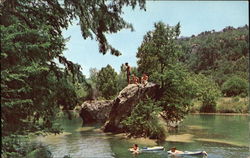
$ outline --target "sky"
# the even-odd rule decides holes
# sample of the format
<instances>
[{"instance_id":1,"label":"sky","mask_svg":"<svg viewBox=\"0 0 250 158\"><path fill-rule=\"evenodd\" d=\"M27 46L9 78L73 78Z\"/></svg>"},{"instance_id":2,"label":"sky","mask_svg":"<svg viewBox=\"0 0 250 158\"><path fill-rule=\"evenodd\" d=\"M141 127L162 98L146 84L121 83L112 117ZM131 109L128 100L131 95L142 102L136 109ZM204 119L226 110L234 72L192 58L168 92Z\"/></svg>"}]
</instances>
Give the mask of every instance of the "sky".
<instances>
[{"instance_id":1,"label":"sky","mask_svg":"<svg viewBox=\"0 0 250 158\"><path fill-rule=\"evenodd\" d=\"M214 30L219 31L228 26L232 26L236 28L246 24L249 25L249 17L248 12L249 10L248 1L146 1L146 11L142 10L138 7L133 10L129 7L125 7L122 16L127 22L132 23L135 30L132 33L130 29L125 29L115 34L107 34L108 41L112 46L120 51L122 55L118 57L114 56L109 53L105 55L99 53L98 42L94 40L88 39L84 40L81 34L80 26L77 25L77 21L66 30L63 30L63 35L65 38L70 37L70 39L66 44L67 50L64 51L64 55L68 60L81 65L83 74L87 77L89 77L89 68L96 68L99 70L109 64L114 68L116 72L120 72L120 66L127 62L132 66L137 66L137 57L136 59L137 48L141 45L144 35L149 31L154 30L154 23L161 21L168 25L173 26L180 22L181 26L181 32L180 36L188 37L192 35L196 35L202 32Z\"/></svg>"}]
</instances>

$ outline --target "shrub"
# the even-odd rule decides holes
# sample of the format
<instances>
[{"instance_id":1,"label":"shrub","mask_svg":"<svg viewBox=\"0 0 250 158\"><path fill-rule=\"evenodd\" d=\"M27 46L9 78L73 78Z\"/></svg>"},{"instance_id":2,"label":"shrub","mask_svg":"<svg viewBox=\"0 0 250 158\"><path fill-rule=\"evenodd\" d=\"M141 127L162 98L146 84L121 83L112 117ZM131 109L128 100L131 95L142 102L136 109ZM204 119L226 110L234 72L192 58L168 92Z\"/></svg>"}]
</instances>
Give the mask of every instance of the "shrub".
<instances>
[{"instance_id":1,"label":"shrub","mask_svg":"<svg viewBox=\"0 0 250 158\"><path fill-rule=\"evenodd\" d=\"M156 105L156 103L152 100L148 98L147 99L138 103L131 113L131 115L122 121L123 126L125 131L131 135L129 136L140 137L148 137L154 139L158 139L163 140L165 137L165 133L163 127L159 124L158 117L159 113L161 112L162 108Z\"/></svg>"},{"instance_id":2,"label":"shrub","mask_svg":"<svg viewBox=\"0 0 250 158\"><path fill-rule=\"evenodd\" d=\"M246 98L242 99L244 98L235 97L230 99L223 98L219 99L217 109L218 112L225 113L247 113L248 111L248 99Z\"/></svg>"},{"instance_id":3,"label":"shrub","mask_svg":"<svg viewBox=\"0 0 250 158\"><path fill-rule=\"evenodd\" d=\"M233 102L239 102L240 101L240 97L238 96L234 97L232 99Z\"/></svg>"},{"instance_id":4,"label":"shrub","mask_svg":"<svg viewBox=\"0 0 250 158\"><path fill-rule=\"evenodd\" d=\"M224 82L222 86L222 90L223 94L224 94L229 97L234 96L240 95L243 96L247 96L248 88L248 82L246 80L236 76L234 76L230 78L225 82Z\"/></svg>"},{"instance_id":5,"label":"shrub","mask_svg":"<svg viewBox=\"0 0 250 158\"><path fill-rule=\"evenodd\" d=\"M216 102L212 97L208 96L206 97L208 98L204 99L204 101L200 109L200 112L216 112Z\"/></svg>"},{"instance_id":6,"label":"shrub","mask_svg":"<svg viewBox=\"0 0 250 158\"><path fill-rule=\"evenodd\" d=\"M194 100L200 105L196 105L193 109L194 110L195 110L194 108L198 109L200 107L199 111L202 112L215 112L216 110L216 102L217 98L221 95L221 92L217 84L210 78L202 74L193 74L193 75L191 78L193 82L194 87L196 94L196 98L198 99ZM192 108L190 108L191 109L192 111Z\"/></svg>"}]
</instances>

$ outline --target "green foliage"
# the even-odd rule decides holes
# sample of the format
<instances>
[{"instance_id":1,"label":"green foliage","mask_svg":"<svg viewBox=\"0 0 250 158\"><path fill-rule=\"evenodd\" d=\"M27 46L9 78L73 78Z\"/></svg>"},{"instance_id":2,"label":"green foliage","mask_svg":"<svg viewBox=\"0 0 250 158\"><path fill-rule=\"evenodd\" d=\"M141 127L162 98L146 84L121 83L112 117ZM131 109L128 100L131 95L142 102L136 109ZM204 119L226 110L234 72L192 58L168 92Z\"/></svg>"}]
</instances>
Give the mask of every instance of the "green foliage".
<instances>
[{"instance_id":1,"label":"green foliage","mask_svg":"<svg viewBox=\"0 0 250 158\"><path fill-rule=\"evenodd\" d=\"M150 80L161 85L161 89L162 93L159 99L160 100L160 104L163 108L162 116L168 121L176 121L182 119L187 112L190 105L191 107L191 100L194 96L194 89L192 89L192 83L188 78L190 75L188 71L178 62L181 54L179 47L176 42L178 37L180 33L180 23L173 27L166 25L161 22L155 24L155 30L147 33L144 37L143 42L138 50L137 56L138 58L138 69L140 72L149 74Z\"/></svg>"},{"instance_id":2,"label":"green foliage","mask_svg":"<svg viewBox=\"0 0 250 158\"><path fill-rule=\"evenodd\" d=\"M249 103L248 98L241 98L237 96L238 97L228 98L220 98L217 104L218 104L217 107L217 112L226 113L248 113L249 111Z\"/></svg>"},{"instance_id":3,"label":"green foliage","mask_svg":"<svg viewBox=\"0 0 250 158\"><path fill-rule=\"evenodd\" d=\"M65 110L72 110L77 103L78 99L76 92L75 85L72 83L67 81L67 79L60 79L57 87L57 91L56 98L58 98L57 103L59 105L63 106Z\"/></svg>"},{"instance_id":4,"label":"green foliage","mask_svg":"<svg viewBox=\"0 0 250 158\"><path fill-rule=\"evenodd\" d=\"M176 26L172 27L161 22L157 22L159 23L155 23L155 29L156 30L147 32L140 47L139 46L137 54L138 62L138 70L142 75L142 73L146 73L150 76L151 75L155 72L163 73L168 67L170 65L177 62L178 57L180 52L178 50L178 46L175 42L180 33L180 26L179 22ZM163 79L164 78L160 78L161 82L161 87L163 87L164 86Z\"/></svg>"},{"instance_id":5,"label":"green foliage","mask_svg":"<svg viewBox=\"0 0 250 158\"><path fill-rule=\"evenodd\" d=\"M90 75L90 79L93 85L96 86L97 79L98 71L96 68L90 68L89 71Z\"/></svg>"},{"instance_id":6,"label":"green foliage","mask_svg":"<svg viewBox=\"0 0 250 158\"><path fill-rule=\"evenodd\" d=\"M109 65L107 65L107 66L103 68L98 72L97 77L97 87L98 89L101 93L104 98L109 99L113 96L117 94L118 90L118 84L117 86L118 80L118 76L114 69Z\"/></svg>"},{"instance_id":7,"label":"green foliage","mask_svg":"<svg viewBox=\"0 0 250 158\"><path fill-rule=\"evenodd\" d=\"M31 152L27 154L26 158L53 158L52 154L46 147L42 146L40 147L39 147Z\"/></svg>"},{"instance_id":8,"label":"green foliage","mask_svg":"<svg viewBox=\"0 0 250 158\"><path fill-rule=\"evenodd\" d=\"M226 97L221 97L216 100L216 112L219 113L248 113L249 111L249 102L247 97L245 98L241 98L237 96L232 98ZM197 99L194 103L194 105L191 109L191 112L199 112L201 108L202 104L201 101L197 101Z\"/></svg>"},{"instance_id":9,"label":"green foliage","mask_svg":"<svg viewBox=\"0 0 250 158\"><path fill-rule=\"evenodd\" d=\"M199 35L186 38L182 38L177 41L182 46L182 54L181 61L185 63L190 70L197 73L201 73L207 76L212 76L216 83L220 86L229 78L235 75L239 76L244 79L248 79L248 71L249 63L248 65L249 57L249 27L246 25L236 29L232 27L227 27L221 31L217 32L213 31L206 31L199 34Z\"/></svg>"},{"instance_id":10,"label":"green foliage","mask_svg":"<svg viewBox=\"0 0 250 158\"><path fill-rule=\"evenodd\" d=\"M162 76L164 82L163 93L160 99L160 104L163 108L164 110L162 114L163 117L168 121L177 121L183 119L183 118L187 113L192 105L192 99L196 98L197 87L193 81L192 79L193 75L193 74L189 73L181 64L175 64L177 65L173 65L169 66L168 70L163 73L164 74L158 74ZM158 78L160 77L155 77Z\"/></svg>"},{"instance_id":11,"label":"green foliage","mask_svg":"<svg viewBox=\"0 0 250 158\"><path fill-rule=\"evenodd\" d=\"M222 86L222 90L223 94L224 94L229 97L234 96L240 95L245 96L247 96L248 92L248 87L249 89L248 82L246 80L241 78L237 76L234 76L230 78L225 82L224 82Z\"/></svg>"},{"instance_id":12,"label":"green foliage","mask_svg":"<svg viewBox=\"0 0 250 158\"><path fill-rule=\"evenodd\" d=\"M236 29L232 27L227 27L219 32L211 31L207 31L203 32L196 36L193 36L189 38L182 38L177 41L182 47L182 51L183 53L180 59L190 70L196 73L203 73L206 77L201 77L200 85L203 92L199 97L202 102L202 107L200 110L204 112L215 112L216 108L216 98L220 95L219 88L216 84L219 85L224 94L228 96L232 96L232 94L227 95L226 91L230 89L228 84L229 79L236 75L242 80L248 80L248 64L249 56L247 52L249 51L249 28L247 25L243 27L240 27ZM241 93L246 96L246 90L242 90L245 92L236 92L237 94ZM210 81L204 78L208 77ZM246 86L245 83L240 85ZM213 83L214 80L217 84ZM226 80L228 83L225 84Z\"/></svg>"},{"instance_id":13,"label":"green foliage","mask_svg":"<svg viewBox=\"0 0 250 158\"><path fill-rule=\"evenodd\" d=\"M62 1L54 0L41 0L37 1L23 0L9 0L1 2L0 7L0 16L1 20L0 24L1 36L1 86L2 134L5 137L14 133L22 134L26 134L30 132L43 131L58 133L60 129L53 121L56 113L59 109L60 104L66 109L71 109L76 103L77 99L85 97L84 90L88 91L90 88L80 70L80 66L66 59L63 55L65 48L65 43L69 39L64 39L62 35L62 29L67 29L69 25L75 20L79 20L79 22L84 39L89 37L98 41L99 45L99 51L104 54L108 52L115 55L120 55L121 53L110 45L105 37L105 33L115 33L124 28L132 28L132 25L124 21L121 15L123 6L130 6L134 9L137 4L144 10L145 0L136 1L132 0L106 1L89 1L87 2L66 0ZM57 63L64 65L64 68L60 68ZM81 96L75 93L81 91ZM77 83L78 89L74 88ZM84 86L81 89L80 85Z\"/></svg>"},{"instance_id":14,"label":"green foliage","mask_svg":"<svg viewBox=\"0 0 250 158\"><path fill-rule=\"evenodd\" d=\"M120 52L111 46L108 42L106 38L105 33L115 33L119 31L124 28L128 28L133 30L132 25L128 23L121 17L122 11L123 6L130 6L134 9L136 5L139 5L140 9L145 9L145 0L130 0L108 1L90 1L86 3L81 2L77 1L66 0L62 1L55 0L53 1L47 0L31 2L28 0L21 0L19 1L6 1L1 4L1 19L5 19L1 22L9 26L12 19L18 19L22 26L26 26L31 29L44 30L42 29L37 29L38 27L45 26L48 33L55 38L60 37L62 28L68 28L68 25L72 23L74 19L78 19L82 33L82 35L85 39L89 37L93 39L95 38L99 43L99 51L104 54L108 51L115 55L120 55ZM60 45L51 45L54 47L60 47Z\"/></svg>"},{"instance_id":15,"label":"green foliage","mask_svg":"<svg viewBox=\"0 0 250 158\"><path fill-rule=\"evenodd\" d=\"M125 66L123 63L120 68L120 71L118 75L118 82L117 80L118 84L118 91L120 91L125 87L126 87L128 83L127 84L127 80Z\"/></svg>"},{"instance_id":16,"label":"green foliage","mask_svg":"<svg viewBox=\"0 0 250 158\"><path fill-rule=\"evenodd\" d=\"M240 97L238 96L234 97L232 99L233 102L239 102L240 101Z\"/></svg>"},{"instance_id":17,"label":"green foliage","mask_svg":"<svg viewBox=\"0 0 250 158\"><path fill-rule=\"evenodd\" d=\"M41 145L42 144L31 143L28 138L28 136L16 135L13 134L8 136L3 137L2 142L2 149L1 147L2 156L5 158L13 158L13 157L17 158L21 158L25 157L30 158L39 158L37 157L44 158L52 158L52 155L46 147Z\"/></svg>"},{"instance_id":18,"label":"green foliage","mask_svg":"<svg viewBox=\"0 0 250 158\"><path fill-rule=\"evenodd\" d=\"M221 92L218 86L213 80L208 78L205 76L201 74L197 74L199 75L193 75L192 79L194 82L197 88L196 96L201 102L202 100L202 105L200 111L201 112L215 112L216 110L216 102L217 98L221 95Z\"/></svg>"},{"instance_id":19,"label":"green foliage","mask_svg":"<svg viewBox=\"0 0 250 158\"><path fill-rule=\"evenodd\" d=\"M124 130L129 133L130 133L131 136L140 137L149 137L155 139L164 139L165 137L164 129L163 128L159 123L158 115L162 110L162 108L157 105L157 103L153 100L149 98L147 98L147 99L138 103L131 113L129 117L122 121L122 123L124 126Z\"/></svg>"}]
</instances>

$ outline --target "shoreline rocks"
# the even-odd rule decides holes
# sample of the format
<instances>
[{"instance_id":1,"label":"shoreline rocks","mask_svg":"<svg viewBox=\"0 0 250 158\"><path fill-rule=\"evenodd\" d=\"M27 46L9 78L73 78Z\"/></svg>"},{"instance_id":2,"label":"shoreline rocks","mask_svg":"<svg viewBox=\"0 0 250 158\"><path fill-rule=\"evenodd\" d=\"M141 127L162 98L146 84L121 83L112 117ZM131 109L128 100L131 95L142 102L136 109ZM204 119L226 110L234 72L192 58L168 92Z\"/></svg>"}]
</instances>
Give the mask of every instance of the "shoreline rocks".
<instances>
[{"instance_id":1,"label":"shoreline rocks","mask_svg":"<svg viewBox=\"0 0 250 158\"><path fill-rule=\"evenodd\" d=\"M81 108L79 114L83 121L83 125L85 123L104 123L107 119L109 115L113 102L112 100L102 100L100 101L85 101L81 106Z\"/></svg>"}]
</instances>

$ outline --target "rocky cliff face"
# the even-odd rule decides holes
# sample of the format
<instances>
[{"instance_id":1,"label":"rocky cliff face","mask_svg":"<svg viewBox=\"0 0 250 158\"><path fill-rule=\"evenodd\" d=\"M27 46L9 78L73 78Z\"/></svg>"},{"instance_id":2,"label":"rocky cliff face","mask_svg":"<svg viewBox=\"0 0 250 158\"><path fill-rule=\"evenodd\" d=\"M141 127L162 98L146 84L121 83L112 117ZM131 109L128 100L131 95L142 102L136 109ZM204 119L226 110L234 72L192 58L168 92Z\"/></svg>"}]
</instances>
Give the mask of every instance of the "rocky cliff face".
<instances>
[{"instance_id":1,"label":"rocky cliff face","mask_svg":"<svg viewBox=\"0 0 250 158\"><path fill-rule=\"evenodd\" d=\"M109 115L108 119L103 128L104 132L122 132L122 126L120 123L123 119L130 115L133 108L139 101L145 98L148 96L152 98L155 98L159 89L159 85L157 85L153 83L147 83L147 85L137 84L139 85L133 84L131 84L124 88L119 94L113 102L112 108Z\"/></svg>"},{"instance_id":2,"label":"rocky cliff face","mask_svg":"<svg viewBox=\"0 0 250 158\"><path fill-rule=\"evenodd\" d=\"M95 122L103 123L107 120L112 106L113 102L112 100L106 100L102 101L87 101L85 102L81 105L80 114L79 114L83 120L83 124L86 123L97 123Z\"/></svg>"}]
</instances>

